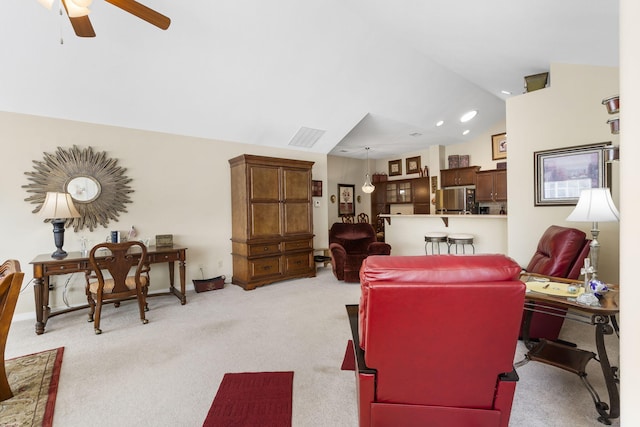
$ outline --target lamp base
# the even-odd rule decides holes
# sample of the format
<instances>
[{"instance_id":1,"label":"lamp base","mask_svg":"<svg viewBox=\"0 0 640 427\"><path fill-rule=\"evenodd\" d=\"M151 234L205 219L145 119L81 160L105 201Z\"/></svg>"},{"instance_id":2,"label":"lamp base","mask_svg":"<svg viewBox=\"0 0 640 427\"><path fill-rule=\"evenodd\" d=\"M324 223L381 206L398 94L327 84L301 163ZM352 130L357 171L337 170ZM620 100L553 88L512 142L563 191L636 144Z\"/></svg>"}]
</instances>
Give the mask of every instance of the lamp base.
<instances>
[{"instance_id":1,"label":"lamp base","mask_svg":"<svg viewBox=\"0 0 640 427\"><path fill-rule=\"evenodd\" d=\"M66 257L67 257L68 253L65 251L61 249L57 250L53 253L52 253L51 257L55 259L62 259Z\"/></svg>"},{"instance_id":2,"label":"lamp base","mask_svg":"<svg viewBox=\"0 0 640 427\"><path fill-rule=\"evenodd\" d=\"M53 225L54 241L55 245L57 249L51 256L52 258L57 259L63 259L68 255L67 252L62 249L64 243L65 219L54 219L51 221Z\"/></svg>"}]
</instances>

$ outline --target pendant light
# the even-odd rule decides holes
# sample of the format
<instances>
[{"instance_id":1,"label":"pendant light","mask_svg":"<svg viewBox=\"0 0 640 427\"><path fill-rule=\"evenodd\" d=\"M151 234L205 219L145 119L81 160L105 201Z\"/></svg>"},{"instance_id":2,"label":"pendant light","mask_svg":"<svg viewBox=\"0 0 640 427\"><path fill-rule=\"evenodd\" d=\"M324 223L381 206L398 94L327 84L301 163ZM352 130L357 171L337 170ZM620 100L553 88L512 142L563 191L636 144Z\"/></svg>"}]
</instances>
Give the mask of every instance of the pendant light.
<instances>
[{"instance_id":1,"label":"pendant light","mask_svg":"<svg viewBox=\"0 0 640 427\"><path fill-rule=\"evenodd\" d=\"M362 191L365 193L371 193L375 190L375 186L371 183L369 171L369 151L370 147L365 147L365 148L367 155L367 172L365 182L363 186L362 187Z\"/></svg>"}]
</instances>

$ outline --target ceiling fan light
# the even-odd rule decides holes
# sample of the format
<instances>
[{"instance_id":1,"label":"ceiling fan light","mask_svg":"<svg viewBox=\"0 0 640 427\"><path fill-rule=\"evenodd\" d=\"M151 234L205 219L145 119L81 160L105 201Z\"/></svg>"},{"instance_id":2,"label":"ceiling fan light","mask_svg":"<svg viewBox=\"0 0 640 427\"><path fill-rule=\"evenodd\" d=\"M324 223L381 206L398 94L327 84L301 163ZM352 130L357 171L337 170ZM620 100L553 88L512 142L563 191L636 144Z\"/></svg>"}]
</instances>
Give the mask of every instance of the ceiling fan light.
<instances>
[{"instance_id":1,"label":"ceiling fan light","mask_svg":"<svg viewBox=\"0 0 640 427\"><path fill-rule=\"evenodd\" d=\"M87 8L91 5L92 1L93 0L68 0L73 3L79 7Z\"/></svg>"},{"instance_id":2,"label":"ceiling fan light","mask_svg":"<svg viewBox=\"0 0 640 427\"><path fill-rule=\"evenodd\" d=\"M39 3L51 11L52 7L54 0L38 0Z\"/></svg>"},{"instance_id":3,"label":"ceiling fan light","mask_svg":"<svg viewBox=\"0 0 640 427\"><path fill-rule=\"evenodd\" d=\"M74 0L65 0L66 9L69 17L72 18L76 18L85 16L89 15L90 11L87 7L82 7L77 4ZM81 0L76 0L79 1Z\"/></svg>"}]
</instances>

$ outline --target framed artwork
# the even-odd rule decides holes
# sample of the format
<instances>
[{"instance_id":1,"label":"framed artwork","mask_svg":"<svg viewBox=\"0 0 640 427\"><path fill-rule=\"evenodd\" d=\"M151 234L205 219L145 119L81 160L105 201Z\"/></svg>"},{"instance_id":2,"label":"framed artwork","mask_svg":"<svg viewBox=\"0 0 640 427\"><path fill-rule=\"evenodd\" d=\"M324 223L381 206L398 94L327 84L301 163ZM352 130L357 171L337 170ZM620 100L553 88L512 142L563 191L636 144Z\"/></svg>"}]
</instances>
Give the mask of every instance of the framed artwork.
<instances>
[{"instance_id":1,"label":"framed artwork","mask_svg":"<svg viewBox=\"0 0 640 427\"><path fill-rule=\"evenodd\" d=\"M494 160L507 159L507 138L506 133L496 134L491 136L492 144L492 159Z\"/></svg>"},{"instance_id":2,"label":"framed artwork","mask_svg":"<svg viewBox=\"0 0 640 427\"><path fill-rule=\"evenodd\" d=\"M415 157L407 158L406 161L406 174L420 173L421 167L421 159L420 155Z\"/></svg>"},{"instance_id":3,"label":"framed artwork","mask_svg":"<svg viewBox=\"0 0 640 427\"><path fill-rule=\"evenodd\" d=\"M322 195L322 181L320 180L312 180L312 196L315 197L321 197Z\"/></svg>"},{"instance_id":4,"label":"framed artwork","mask_svg":"<svg viewBox=\"0 0 640 427\"><path fill-rule=\"evenodd\" d=\"M355 216L355 202L354 204L355 185L347 184L338 184L338 216Z\"/></svg>"},{"instance_id":5,"label":"framed artwork","mask_svg":"<svg viewBox=\"0 0 640 427\"><path fill-rule=\"evenodd\" d=\"M605 183L605 164L604 147L610 143L594 144L534 152L535 196L535 206L549 206L576 205L582 190L586 189L603 187Z\"/></svg>"},{"instance_id":6,"label":"framed artwork","mask_svg":"<svg viewBox=\"0 0 640 427\"><path fill-rule=\"evenodd\" d=\"M389 176L393 176L402 175L402 166L401 159L397 159L399 160L393 160L388 162L389 174Z\"/></svg>"},{"instance_id":7,"label":"framed artwork","mask_svg":"<svg viewBox=\"0 0 640 427\"><path fill-rule=\"evenodd\" d=\"M431 191L432 193L436 193L437 190L438 180L437 176L432 176L431 179Z\"/></svg>"}]
</instances>

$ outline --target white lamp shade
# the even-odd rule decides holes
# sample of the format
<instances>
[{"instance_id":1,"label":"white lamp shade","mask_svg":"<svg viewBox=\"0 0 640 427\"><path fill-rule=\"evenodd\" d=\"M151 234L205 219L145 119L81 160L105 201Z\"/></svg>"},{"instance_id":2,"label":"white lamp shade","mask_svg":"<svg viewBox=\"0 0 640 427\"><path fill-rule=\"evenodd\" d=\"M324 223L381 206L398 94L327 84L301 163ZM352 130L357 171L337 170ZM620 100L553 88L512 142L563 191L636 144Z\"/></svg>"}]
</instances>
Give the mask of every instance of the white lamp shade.
<instances>
[{"instance_id":1,"label":"white lamp shade","mask_svg":"<svg viewBox=\"0 0 640 427\"><path fill-rule=\"evenodd\" d=\"M46 195L45 200L39 212L40 215L48 219L76 218L81 216L74 205L70 194L66 193L47 192Z\"/></svg>"},{"instance_id":2,"label":"white lamp shade","mask_svg":"<svg viewBox=\"0 0 640 427\"><path fill-rule=\"evenodd\" d=\"M565 220L575 222L612 222L619 221L619 213L612 199L609 188L593 188L580 191L582 192L575 208L572 212Z\"/></svg>"}]
</instances>

